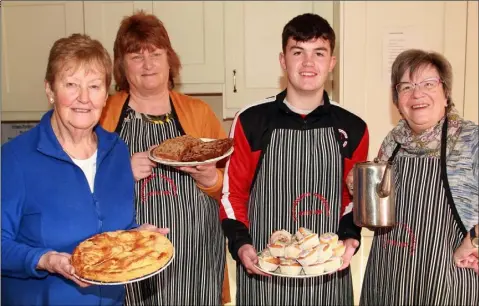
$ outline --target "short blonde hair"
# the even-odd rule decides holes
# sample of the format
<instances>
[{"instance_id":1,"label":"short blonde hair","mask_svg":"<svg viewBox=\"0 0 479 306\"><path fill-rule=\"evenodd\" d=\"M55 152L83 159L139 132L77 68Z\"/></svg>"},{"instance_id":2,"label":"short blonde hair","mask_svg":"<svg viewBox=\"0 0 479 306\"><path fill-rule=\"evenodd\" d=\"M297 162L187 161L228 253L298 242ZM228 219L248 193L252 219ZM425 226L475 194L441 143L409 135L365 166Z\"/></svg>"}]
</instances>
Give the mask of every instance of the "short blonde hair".
<instances>
[{"instance_id":1,"label":"short blonde hair","mask_svg":"<svg viewBox=\"0 0 479 306\"><path fill-rule=\"evenodd\" d=\"M45 78L45 80L53 90L56 78L61 77L60 74L66 70L72 68L74 72L82 66L88 69L97 69L104 74L105 79L106 89L110 87L112 79L112 61L108 52L98 40L94 40L87 35L81 34L73 34L68 37L59 39L54 43L50 51Z\"/></svg>"},{"instance_id":2,"label":"short blonde hair","mask_svg":"<svg viewBox=\"0 0 479 306\"><path fill-rule=\"evenodd\" d=\"M452 67L449 61L442 55L436 52L429 52L417 49L409 49L399 54L392 65L391 74L391 89L393 102L397 107L398 101L398 94L396 90L396 86L401 80L405 73L409 70L409 76L412 77L418 70L428 66L432 66L437 70L443 86L447 99L447 107L449 108L453 105L451 97L452 83L453 80Z\"/></svg>"},{"instance_id":3,"label":"short blonde hair","mask_svg":"<svg viewBox=\"0 0 479 306\"><path fill-rule=\"evenodd\" d=\"M125 54L147 50L151 51L152 47L167 50L167 55L168 63L170 67L168 85L169 89L174 89L174 78L178 76L181 66L179 57L172 47L167 31L162 22L154 15L140 11L132 15L123 19L120 25L114 44L114 76L117 90L124 90L128 92L130 87L125 74L124 61Z\"/></svg>"}]
</instances>

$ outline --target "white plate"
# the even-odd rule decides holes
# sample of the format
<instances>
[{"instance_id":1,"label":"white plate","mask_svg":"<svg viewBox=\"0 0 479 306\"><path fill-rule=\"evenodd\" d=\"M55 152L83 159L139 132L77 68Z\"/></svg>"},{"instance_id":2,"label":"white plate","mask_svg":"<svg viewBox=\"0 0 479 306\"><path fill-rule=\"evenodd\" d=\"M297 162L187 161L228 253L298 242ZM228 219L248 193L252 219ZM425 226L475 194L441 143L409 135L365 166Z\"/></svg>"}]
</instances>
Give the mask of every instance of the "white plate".
<instances>
[{"instance_id":1,"label":"white plate","mask_svg":"<svg viewBox=\"0 0 479 306\"><path fill-rule=\"evenodd\" d=\"M172 256L168 262L162 267L158 270L144 276L133 279L127 281L117 282L104 282L87 279L82 278L74 274L75 277L84 282L87 283L95 285L122 285L140 281L148 278L160 273L162 271L170 265L174 258L174 248Z\"/></svg>"},{"instance_id":2,"label":"white plate","mask_svg":"<svg viewBox=\"0 0 479 306\"><path fill-rule=\"evenodd\" d=\"M175 167L190 166L195 166L207 164L216 162L221 160L229 156L233 153L234 148L232 147L224 154L222 156L207 160L199 162L182 162L163 159L155 157L154 157L152 153L156 146L149 151L149 157L151 160L156 162L162 164ZM215 140L216 139L204 138L199 138L203 141L207 142Z\"/></svg>"},{"instance_id":3,"label":"white plate","mask_svg":"<svg viewBox=\"0 0 479 306\"><path fill-rule=\"evenodd\" d=\"M274 276L289 278L310 278L315 277L332 274L338 271L339 270L337 270L326 272L319 274L308 274L308 275L304 273L304 269L302 269L299 275L288 275L280 273L280 269L279 267L274 271L269 271L262 269L259 265L255 265L255 267L256 267L263 272L268 274ZM340 268L343 264L343 261L341 257L341 259Z\"/></svg>"}]
</instances>

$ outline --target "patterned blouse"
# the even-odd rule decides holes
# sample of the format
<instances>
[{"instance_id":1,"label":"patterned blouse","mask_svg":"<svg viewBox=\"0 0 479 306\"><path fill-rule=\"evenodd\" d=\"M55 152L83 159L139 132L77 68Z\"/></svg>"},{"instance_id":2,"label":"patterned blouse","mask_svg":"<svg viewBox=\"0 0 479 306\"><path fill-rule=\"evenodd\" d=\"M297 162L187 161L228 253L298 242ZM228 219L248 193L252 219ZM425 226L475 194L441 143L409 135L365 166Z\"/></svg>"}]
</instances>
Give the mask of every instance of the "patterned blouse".
<instances>
[{"instance_id":1,"label":"patterned blouse","mask_svg":"<svg viewBox=\"0 0 479 306\"><path fill-rule=\"evenodd\" d=\"M479 169L478 126L474 122L462 119L454 109L448 113L448 137L446 159L447 174L450 187L454 202L461 220L468 232L478 222L479 216ZM401 143L401 149L396 156L419 157L424 157L439 156L440 148L440 138L444 117L437 125L423 133L418 137L413 136L405 120L401 120L398 124L386 137L383 142L380 150L378 156L381 160L387 160L391 155L397 143Z\"/></svg>"}]
</instances>

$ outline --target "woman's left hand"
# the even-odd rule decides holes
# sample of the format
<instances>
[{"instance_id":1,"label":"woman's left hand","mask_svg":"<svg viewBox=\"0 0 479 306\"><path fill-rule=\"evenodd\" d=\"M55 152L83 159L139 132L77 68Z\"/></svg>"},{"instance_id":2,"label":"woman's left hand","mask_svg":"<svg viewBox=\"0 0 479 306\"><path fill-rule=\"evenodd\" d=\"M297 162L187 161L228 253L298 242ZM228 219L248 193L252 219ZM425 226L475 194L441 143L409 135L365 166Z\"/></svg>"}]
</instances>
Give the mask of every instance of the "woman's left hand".
<instances>
[{"instance_id":1,"label":"woman's left hand","mask_svg":"<svg viewBox=\"0 0 479 306\"><path fill-rule=\"evenodd\" d=\"M217 182L218 178L218 172L216 167L216 163L207 164L190 167L178 167L179 170L190 174L195 181L200 185L207 188L214 186Z\"/></svg>"},{"instance_id":2,"label":"woman's left hand","mask_svg":"<svg viewBox=\"0 0 479 306\"><path fill-rule=\"evenodd\" d=\"M479 275L479 261L478 248L474 247L471 242L469 232L461 244L456 250L453 255L456 266L460 268L470 268L474 270Z\"/></svg>"},{"instance_id":3,"label":"woman's left hand","mask_svg":"<svg viewBox=\"0 0 479 306\"><path fill-rule=\"evenodd\" d=\"M142 231L148 231L157 232L163 235L165 235L169 233L169 228L159 228L154 225L146 223L143 224L137 228L135 229L137 230Z\"/></svg>"},{"instance_id":4,"label":"woman's left hand","mask_svg":"<svg viewBox=\"0 0 479 306\"><path fill-rule=\"evenodd\" d=\"M342 257L343 261L343 265L339 268L339 271L344 269L348 267L350 264L352 257L354 254L359 245L359 241L355 239L351 238L347 239L346 238L343 242L345 246L345 251Z\"/></svg>"}]
</instances>

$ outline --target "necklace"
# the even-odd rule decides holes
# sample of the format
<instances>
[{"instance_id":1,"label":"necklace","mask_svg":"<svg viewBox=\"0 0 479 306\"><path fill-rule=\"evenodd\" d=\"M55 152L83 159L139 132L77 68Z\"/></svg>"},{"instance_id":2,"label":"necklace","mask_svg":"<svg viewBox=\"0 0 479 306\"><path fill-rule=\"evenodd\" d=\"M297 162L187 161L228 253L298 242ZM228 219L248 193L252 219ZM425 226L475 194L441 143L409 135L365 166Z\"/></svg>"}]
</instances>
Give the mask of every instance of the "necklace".
<instances>
[{"instance_id":1,"label":"necklace","mask_svg":"<svg viewBox=\"0 0 479 306\"><path fill-rule=\"evenodd\" d=\"M156 124L162 124L170 122L170 121L173 117L172 112L169 112L169 113L161 115L150 115L142 113L141 112L142 119L148 122Z\"/></svg>"}]
</instances>

